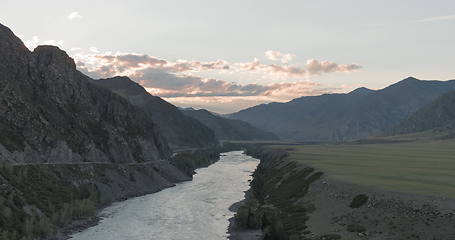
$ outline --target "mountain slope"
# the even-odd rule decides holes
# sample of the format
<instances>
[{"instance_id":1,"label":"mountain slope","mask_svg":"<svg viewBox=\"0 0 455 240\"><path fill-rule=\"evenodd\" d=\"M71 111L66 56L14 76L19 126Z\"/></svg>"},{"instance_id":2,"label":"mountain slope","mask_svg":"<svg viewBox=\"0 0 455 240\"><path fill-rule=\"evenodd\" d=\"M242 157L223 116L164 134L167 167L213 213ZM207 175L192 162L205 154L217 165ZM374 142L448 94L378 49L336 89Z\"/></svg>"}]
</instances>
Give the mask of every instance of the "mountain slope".
<instances>
[{"instance_id":1,"label":"mountain slope","mask_svg":"<svg viewBox=\"0 0 455 240\"><path fill-rule=\"evenodd\" d=\"M0 24L0 159L16 162L136 162L149 161L167 157L169 153L168 145L157 130L155 124L139 109L129 104L126 100L110 91L92 83L92 79L77 71L74 61L64 51L52 46L39 46L31 53L23 44L7 27Z\"/></svg>"},{"instance_id":2,"label":"mountain slope","mask_svg":"<svg viewBox=\"0 0 455 240\"><path fill-rule=\"evenodd\" d=\"M361 88L346 94L328 94L317 96L301 97L286 103L273 103L260 105L231 114L230 118L246 121L259 128L268 130L283 138L301 141L344 141L382 134L416 111L421 107L447 92L455 89L455 81L423 81L410 77L388 87L377 91Z\"/></svg>"},{"instance_id":3,"label":"mountain slope","mask_svg":"<svg viewBox=\"0 0 455 240\"><path fill-rule=\"evenodd\" d=\"M421 132L431 130L439 132L444 132L448 134L455 131L455 91L451 91L438 98L434 101L418 110L415 114L403 121L394 129L394 134L403 134Z\"/></svg>"},{"instance_id":4,"label":"mountain slope","mask_svg":"<svg viewBox=\"0 0 455 240\"><path fill-rule=\"evenodd\" d=\"M267 132L259 129L246 122L238 120L230 119L215 115L204 109L199 110L189 109L182 109L181 111L186 115L198 120L214 131L217 138L221 140L277 140L278 138L272 133Z\"/></svg>"},{"instance_id":5,"label":"mountain slope","mask_svg":"<svg viewBox=\"0 0 455 240\"><path fill-rule=\"evenodd\" d=\"M95 83L111 90L128 99L130 103L144 110L158 126L164 136L171 146L173 148L202 147L209 147L217 144L214 133L207 127L195 119L185 116L178 108L158 97L149 94L143 87L126 77L115 77L113 78L96 80Z\"/></svg>"}]
</instances>

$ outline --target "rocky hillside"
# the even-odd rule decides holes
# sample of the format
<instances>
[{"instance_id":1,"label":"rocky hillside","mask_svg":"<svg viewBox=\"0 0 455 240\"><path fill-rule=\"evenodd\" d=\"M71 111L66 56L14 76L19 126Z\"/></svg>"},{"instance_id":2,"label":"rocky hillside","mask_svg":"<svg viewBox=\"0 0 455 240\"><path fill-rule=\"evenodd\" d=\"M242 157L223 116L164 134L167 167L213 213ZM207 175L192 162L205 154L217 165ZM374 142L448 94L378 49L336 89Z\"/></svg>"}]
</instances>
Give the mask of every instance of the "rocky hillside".
<instances>
[{"instance_id":1,"label":"rocky hillside","mask_svg":"<svg viewBox=\"0 0 455 240\"><path fill-rule=\"evenodd\" d=\"M190 109L182 109L182 112L186 115L198 120L214 131L217 138L221 140L276 140L279 138L272 133L259 129L246 122L238 120L223 118L225 117L218 116L204 109L198 110L193 109L189 108Z\"/></svg>"},{"instance_id":2,"label":"rocky hillside","mask_svg":"<svg viewBox=\"0 0 455 240\"><path fill-rule=\"evenodd\" d=\"M7 27L0 25L0 133L0 160L16 162L141 162L162 159L169 155L168 145L157 130L155 124L139 109L128 103L128 101L108 90L94 84L93 80L76 70L74 61L63 51L53 46L39 46L31 53L23 44Z\"/></svg>"},{"instance_id":3,"label":"rocky hillside","mask_svg":"<svg viewBox=\"0 0 455 240\"><path fill-rule=\"evenodd\" d=\"M286 103L276 103L264 104L249 108L230 115L230 118L243 120L259 128L271 131L282 138L300 141L335 142L357 139L383 134L414 113L423 106L431 102L448 91L455 90L455 81L423 81L410 77L383 89L374 91L363 87L346 94L328 94L298 98Z\"/></svg>"},{"instance_id":4,"label":"rocky hillside","mask_svg":"<svg viewBox=\"0 0 455 240\"><path fill-rule=\"evenodd\" d=\"M455 132L455 91L452 91L438 98L434 101L418 110L417 112L407 119L403 121L392 131L396 134L403 134L421 132L430 130L438 132L444 132L450 135Z\"/></svg>"},{"instance_id":5,"label":"rocky hillside","mask_svg":"<svg viewBox=\"0 0 455 240\"><path fill-rule=\"evenodd\" d=\"M111 90L129 100L130 103L144 110L147 114L156 124L172 148L176 149L180 148L211 147L217 145L218 143L212 130L207 127L198 121L183 114L178 108L158 97L151 95L140 85L126 77L113 77L115 78L104 79L93 81L97 84Z\"/></svg>"},{"instance_id":6,"label":"rocky hillside","mask_svg":"<svg viewBox=\"0 0 455 240\"><path fill-rule=\"evenodd\" d=\"M9 240L68 239L64 236L76 229L86 228L98 221L95 215L98 209L111 203L129 198L159 191L165 188L174 186L178 182L190 180L195 168L207 166L217 160L219 155L219 149L211 149L192 152L185 152L176 155L168 161L153 161L141 163L127 163L123 164L105 163L69 163L37 164L10 164L0 161L0 240Z\"/></svg>"},{"instance_id":7,"label":"rocky hillside","mask_svg":"<svg viewBox=\"0 0 455 240\"><path fill-rule=\"evenodd\" d=\"M94 80L77 71L74 61L64 51L52 46L39 46L31 53L23 44L7 27L0 24L0 239L15 240L49 239L49 236L62 233L62 229L73 226L87 226L87 217L92 217L98 209L114 201L158 191L182 181L190 180L195 168L208 165L218 159L220 149L214 148L176 154L172 154L165 139L161 134L160 130L147 113L121 96L101 86L94 84ZM208 136L213 140L213 133L206 129Z\"/></svg>"}]
</instances>

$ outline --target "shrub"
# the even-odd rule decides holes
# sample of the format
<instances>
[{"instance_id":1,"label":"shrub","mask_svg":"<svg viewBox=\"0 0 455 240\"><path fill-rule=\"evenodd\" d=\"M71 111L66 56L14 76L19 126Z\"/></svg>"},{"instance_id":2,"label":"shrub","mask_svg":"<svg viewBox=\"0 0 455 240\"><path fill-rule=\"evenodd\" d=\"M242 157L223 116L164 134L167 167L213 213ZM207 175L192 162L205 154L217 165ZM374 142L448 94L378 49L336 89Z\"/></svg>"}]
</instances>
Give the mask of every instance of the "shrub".
<instances>
[{"instance_id":1,"label":"shrub","mask_svg":"<svg viewBox=\"0 0 455 240\"><path fill-rule=\"evenodd\" d=\"M368 200L369 199L367 195L363 194L358 194L360 195L355 196L351 202L350 207L353 208L358 208L364 205Z\"/></svg>"},{"instance_id":2,"label":"shrub","mask_svg":"<svg viewBox=\"0 0 455 240\"><path fill-rule=\"evenodd\" d=\"M352 232L356 232L361 233L366 231L365 227L364 227L360 225L354 224L349 225L347 227L347 231Z\"/></svg>"}]
</instances>

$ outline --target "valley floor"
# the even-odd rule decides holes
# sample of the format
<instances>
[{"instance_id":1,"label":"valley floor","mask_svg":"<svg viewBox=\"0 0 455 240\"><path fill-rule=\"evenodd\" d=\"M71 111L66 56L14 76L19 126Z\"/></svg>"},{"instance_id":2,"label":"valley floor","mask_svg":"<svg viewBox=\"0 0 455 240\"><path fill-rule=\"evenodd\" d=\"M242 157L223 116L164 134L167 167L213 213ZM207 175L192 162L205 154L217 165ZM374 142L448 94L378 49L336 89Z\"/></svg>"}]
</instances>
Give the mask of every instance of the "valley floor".
<instances>
[{"instance_id":1,"label":"valley floor","mask_svg":"<svg viewBox=\"0 0 455 240\"><path fill-rule=\"evenodd\" d=\"M455 200L429 196L380 190L355 184L351 184L323 177L320 181L314 183L307 192L306 201L314 205L314 211L309 214L309 218L306 224L310 233L308 239L318 239L322 236L329 234L339 235L343 239L360 239L381 240L414 239L446 240L455 239ZM368 197L367 203L358 208L352 208L351 205L355 198L360 195Z\"/></svg>"},{"instance_id":2,"label":"valley floor","mask_svg":"<svg viewBox=\"0 0 455 240\"><path fill-rule=\"evenodd\" d=\"M428 141L372 144L292 145L279 144L271 145L260 143L261 147L250 147L252 155L261 159L261 163L255 173L250 195L239 210L235 221L247 228L262 228L266 239L371 239L375 240L416 239L435 239L444 240L455 239L455 140L435 140ZM323 173L320 177L314 177L319 171Z\"/></svg>"},{"instance_id":3,"label":"valley floor","mask_svg":"<svg viewBox=\"0 0 455 240\"><path fill-rule=\"evenodd\" d=\"M455 170L455 141L451 140L426 141L380 144L311 145L295 147L290 151L290 159L298 161L326 172L326 177L312 185L308 193L307 200L314 202L317 211L311 214L308 222L309 230L315 233L334 232L343 232L350 237L354 237L345 230L349 225L365 228L365 232L356 234L360 236L369 236L368 239L455 239ZM347 208L353 197L359 194L364 194L370 198L365 208L355 209Z\"/></svg>"},{"instance_id":4,"label":"valley floor","mask_svg":"<svg viewBox=\"0 0 455 240\"><path fill-rule=\"evenodd\" d=\"M385 190L451 198L455 199L455 140L428 140L422 141L395 143L363 144L335 144L288 146L273 146L274 149L286 149L290 154L291 159L324 171L329 178L355 184L359 184Z\"/></svg>"}]
</instances>

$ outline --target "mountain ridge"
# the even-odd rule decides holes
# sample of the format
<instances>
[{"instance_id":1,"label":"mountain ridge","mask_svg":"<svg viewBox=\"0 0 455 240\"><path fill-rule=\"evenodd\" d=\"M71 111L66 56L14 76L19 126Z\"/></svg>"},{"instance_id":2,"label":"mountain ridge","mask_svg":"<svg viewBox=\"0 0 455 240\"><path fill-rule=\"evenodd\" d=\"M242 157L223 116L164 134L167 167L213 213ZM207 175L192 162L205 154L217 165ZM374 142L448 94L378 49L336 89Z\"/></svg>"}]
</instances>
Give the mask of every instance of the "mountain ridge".
<instances>
[{"instance_id":1,"label":"mountain ridge","mask_svg":"<svg viewBox=\"0 0 455 240\"><path fill-rule=\"evenodd\" d=\"M401 122L397 127L393 129L393 134L405 134L422 132L426 131L430 131L437 132L440 134L443 132L448 136L454 135L455 129L455 91L451 91L439 97L432 102L424 106L408 118Z\"/></svg>"},{"instance_id":2,"label":"mountain ridge","mask_svg":"<svg viewBox=\"0 0 455 240\"><path fill-rule=\"evenodd\" d=\"M67 162L137 162L150 161L165 158L171 154L166 142L156 128L155 124L149 120L141 110L131 105L121 97L92 83L91 79L77 70L73 59L57 47L44 45L38 47L32 52L28 50L19 38L7 27L0 25L0 90L0 103L0 129L2 133L0 140L0 158L15 162L54 162L58 161Z\"/></svg>"},{"instance_id":3,"label":"mountain ridge","mask_svg":"<svg viewBox=\"0 0 455 240\"><path fill-rule=\"evenodd\" d=\"M173 154L159 128L143 110L135 106L122 96L94 83L94 80L77 70L74 60L65 52L55 46L39 46L31 52L10 29L0 24L0 213L0 239L17 240L66 238L66 231L75 227L86 227L95 220L99 209L113 202L152 193L173 186L179 182L191 180L196 168L207 166L219 159L219 148L201 149L183 154Z\"/></svg>"},{"instance_id":4,"label":"mountain ridge","mask_svg":"<svg viewBox=\"0 0 455 240\"><path fill-rule=\"evenodd\" d=\"M203 109L196 110L194 109L180 109L184 114L197 120L201 122L214 131L217 138L221 140L276 140L279 138L272 133L259 129L246 122L238 120L228 119L221 116L216 115L207 110Z\"/></svg>"},{"instance_id":5,"label":"mountain ridge","mask_svg":"<svg viewBox=\"0 0 455 240\"><path fill-rule=\"evenodd\" d=\"M413 113L439 96L451 90L455 90L455 81L424 81L411 77L405 79L380 90L368 90L361 88L348 93L336 94L327 94L316 96L308 96L297 98L285 103L272 103L254 106L229 115L228 117L245 121L261 129L267 129L282 138L299 141L334 142L346 141L384 134L388 130Z\"/></svg>"},{"instance_id":6,"label":"mountain ridge","mask_svg":"<svg viewBox=\"0 0 455 240\"><path fill-rule=\"evenodd\" d=\"M157 125L162 131L163 135L173 148L215 147L219 141L215 138L215 134L207 127L198 121L183 114L178 108L159 97L151 95L139 84L126 77L114 77L111 78L95 80L94 83L98 85L106 88L118 94L126 99L132 104L144 110L147 114Z\"/></svg>"}]
</instances>

